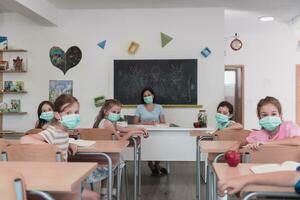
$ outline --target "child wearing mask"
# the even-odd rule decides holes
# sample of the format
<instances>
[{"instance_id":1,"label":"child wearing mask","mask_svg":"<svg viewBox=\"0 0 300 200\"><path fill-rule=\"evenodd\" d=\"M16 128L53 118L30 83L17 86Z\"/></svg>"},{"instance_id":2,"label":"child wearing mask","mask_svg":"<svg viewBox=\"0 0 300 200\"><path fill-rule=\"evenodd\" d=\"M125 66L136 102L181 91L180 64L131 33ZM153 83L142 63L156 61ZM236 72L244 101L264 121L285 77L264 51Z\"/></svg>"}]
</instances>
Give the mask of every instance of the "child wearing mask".
<instances>
[{"instance_id":1,"label":"child wearing mask","mask_svg":"<svg viewBox=\"0 0 300 200\"><path fill-rule=\"evenodd\" d=\"M258 149L259 145L265 144L265 143L269 144L288 145L300 145L300 130L297 124L291 121L284 121L282 115L282 108L280 103L277 99L273 97L267 96L259 101L257 108L257 114L259 121L259 125L262 127L261 130L251 132L249 136L246 139L245 143L249 148L254 149Z\"/></svg>"},{"instance_id":2,"label":"child wearing mask","mask_svg":"<svg viewBox=\"0 0 300 200\"><path fill-rule=\"evenodd\" d=\"M221 101L223 102L220 102L217 108L217 113L215 117L217 124L218 130L226 130L239 129L243 129L243 125L232 120L233 116L233 108L232 104L226 101Z\"/></svg>"},{"instance_id":3,"label":"child wearing mask","mask_svg":"<svg viewBox=\"0 0 300 200\"><path fill-rule=\"evenodd\" d=\"M71 95L67 95L63 94L56 99L54 103L54 117L52 121L51 121L46 129L39 133L35 134L26 135L22 137L20 142L23 144L43 144L47 143L56 145L61 151L63 160L67 162L68 155L68 151L74 155L76 154L77 150L77 146L73 144L69 144L69 135L67 131L68 129L72 129L78 126L80 122L79 107L79 103L77 99ZM84 189L82 193L82 198L86 200L95 200L100 198L99 194L88 190Z\"/></svg>"},{"instance_id":4,"label":"child wearing mask","mask_svg":"<svg viewBox=\"0 0 300 200\"><path fill-rule=\"evenodd\" d=\"M52 102L48 101L43 101L39 104L37 112L38 116L38 119L36 123L35 128L44 129L46 129L49 123L54 117L54 111L53 113L54 106Z\"/></svg>"}]
</instances>

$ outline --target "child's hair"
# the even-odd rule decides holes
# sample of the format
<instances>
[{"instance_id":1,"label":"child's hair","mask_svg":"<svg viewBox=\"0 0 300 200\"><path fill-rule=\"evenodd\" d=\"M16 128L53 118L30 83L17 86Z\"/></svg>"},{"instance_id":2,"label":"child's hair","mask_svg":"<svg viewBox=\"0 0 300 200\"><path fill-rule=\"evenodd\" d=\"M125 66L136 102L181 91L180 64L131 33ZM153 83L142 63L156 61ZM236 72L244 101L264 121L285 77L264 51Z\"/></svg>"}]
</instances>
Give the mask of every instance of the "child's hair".
<instances>
[{"instance_id":1,"label":"child's hair","mask_svg":"<svg viewBox=\"0 0 300 200\"><path fill-rule=\"evenodd\" d=\"M227 101L224 101L220 102L217 108L217 112L219 108L222 107L227 107L229 112L229 114L233 114L233 105Z\"/></svg>"},{"instance_id":2,"label":"child's hair","mask_svg":"<svg viewBox=\"0 0 300 200\"><path fill-rule=\"evenodd\" d=\"M54 104L52 102L48 101L42 101L39 105L37 110L38 118L38 120L39 118L38 123L35 128L42 128L45 124L49 123L45 120L43 119L40 119L40 116L42 112L42 107L46 104L48 104L52 109L53 111L54 109Z\"/></svg>"},{"instance_id":3,"label":"child's hair","mask_svg":"<svg viewBox=\"0 0 300 200\"><path fill-rule=\"evenodd\" d=\"M101 108L98 115L97 116L95 122L93 126L93 128L98 128L99 124L104 117L105 117L105 113L104 112L110 109L115 105L120 106L122 105L121 102L115 99L108 99L108 101L107 99Z\"/></svg>"},{"instance_id":4,"label":"child's hair","mask_svg":"<svg viewBox=\"0 0 300 200\"><path fill-rule=\"evenodd\" d=\"M60 113L62 112L68 107L75 103L76 103L80 104L79 103L77 99L71 95L65 94L63 94L58 97L57 98L54 103L54 112L58 112Z\"/></svg>"},{"instance_id":5,"label":"child's hair","mask_svg":"<svg viewBox=\"0 0 300 200\"><path fill-rule=\"evenodd\" d=\"M153 95L154 96L153 101L154 104L155 102L155 95L154 90L150 87L147 87L143 88L143 89L141 93L141 104L146 104L144 100L144 94L146 91L150 91Z\"/></svg>"},{"instance_id":6,"label":"child's hair","mask_svg":"<svg viewBox=\"0 0 300 200\"><path fill-rule=\"evenodd\" d=\"M260 116L260 111L261 107L263 107L265 105L270 104L274 105L277 109L280 115L282 112L282 108L280 103L278 99L275 98L270 96L266 96L265 98L261 99L257 105L257 114L259 118Z\"/></svg>"}]
</instances>

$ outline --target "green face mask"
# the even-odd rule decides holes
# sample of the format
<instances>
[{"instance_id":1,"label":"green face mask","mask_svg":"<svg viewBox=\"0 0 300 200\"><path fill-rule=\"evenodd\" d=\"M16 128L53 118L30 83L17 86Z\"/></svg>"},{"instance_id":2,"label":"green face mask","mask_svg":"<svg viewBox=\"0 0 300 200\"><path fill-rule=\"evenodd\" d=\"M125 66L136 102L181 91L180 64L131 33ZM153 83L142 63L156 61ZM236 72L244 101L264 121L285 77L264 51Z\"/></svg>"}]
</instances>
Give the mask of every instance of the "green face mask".
<instances>
[{"instance_id":1,"label":"green face mask","mask_svg":"<svg viewBox=\"0 0 300 200\"><path fill-rule=\"evenodd\" d=\"M147 96L143 98L145 103L148 104L153 103L153 96Z\"/></svg>"},{"instance_id":2,"label":"green face mask","mask_svg":"<svg viewBox=\"0 0 300 200\"><path fill-rule=\"evenodd\" d=\"M80 121L80 115L78 114L71 114L63 116L61 120L60 121L61 124L66 127L70 129L76 128L79 125Z\"/></svg>"},{"instance_id":3,"label":"green face mask","mask_svg":"<svg viewBox=\"0 0 300 200\"><path fill-rule=\"evenodd\" d=\"M54 112L52 111L48 111L50 112L42 112L40 116L40 119L42 119L48 122L52 120L54 117Z\"/></svg>"},{"instance_id":4,"label":"green face mask","mask_svg":"<svg viewBox=\"0 0 300 200\"><path fill-rule=\"evenodd\" d=\"M230 121L228 116L218 113L215 115L215 118L217 123L218 129L223 129L227 127L229 125Z\"/></svg>"},{"instance_id":5,"label":"green face mask","mask_svg":"<svg viewBox=\"0 0 300 200\"><path fill-rule=\"evenodd\" d=\"M281 118L276 116L266 116L268 117L261 118L259 121L259 125L261 126L268 131L272 131L276 129L282 122Z\"/></svg>"},{"instance_id":6,"label":"green face mask","mask_svg":"<svg viewBox=\"0 0 300 200\"><path fill-rule=\"evenodd\" d=\"M120 114L110 112L108 116L108 120L112 122L117 122L120 118Z\"/></svg>"}]
</instances>

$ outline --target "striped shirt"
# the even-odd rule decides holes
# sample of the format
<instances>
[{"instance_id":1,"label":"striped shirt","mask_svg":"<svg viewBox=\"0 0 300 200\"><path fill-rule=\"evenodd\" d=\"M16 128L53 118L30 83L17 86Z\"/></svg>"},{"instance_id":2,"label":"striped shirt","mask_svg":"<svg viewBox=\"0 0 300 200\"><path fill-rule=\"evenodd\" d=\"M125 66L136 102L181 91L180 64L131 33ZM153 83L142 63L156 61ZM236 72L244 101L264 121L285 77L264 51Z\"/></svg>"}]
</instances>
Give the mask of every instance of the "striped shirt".
<instances>
[{"instance_id":1,"label":"striped shirt","mask_svg":"<svg viewBox=\"0 0 300 200\"><path fill-rule=\"evenodd\" d=\"M47 143L56 145L61 151L63 159L66 161L67 161L68 153L69 141L69 137L68 133L51 125L49 125L46 130L43 131L39 133L45 140Z\"/></svg>"}]
</instances>

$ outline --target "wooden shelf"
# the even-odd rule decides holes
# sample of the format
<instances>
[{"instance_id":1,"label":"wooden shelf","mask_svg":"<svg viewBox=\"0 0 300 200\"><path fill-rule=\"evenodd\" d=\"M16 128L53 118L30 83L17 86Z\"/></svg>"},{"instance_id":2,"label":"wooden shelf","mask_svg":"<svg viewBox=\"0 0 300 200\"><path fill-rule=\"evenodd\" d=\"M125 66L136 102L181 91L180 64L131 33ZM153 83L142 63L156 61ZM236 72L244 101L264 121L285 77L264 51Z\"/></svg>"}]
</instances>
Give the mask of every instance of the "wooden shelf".
<instances>
[{"instance_id":1,"label":"wooden shelf","mask_svg":"<svg viewBox=\"0 0 300 200\"><path fill-rule=\"evenodd\" d=\"M27 112L0 112L0 115L22 115L27 114Z\"/></svg>"},{"instance_id":2,"label":"wooden shelf","mask_svg":"<svg viewBox=\"0 0 300 200\"><path fill-rule=\"evenodd\" d=\"M20 71L10 70L11 71L0 70L0 73L24 73L28 71L25 70Z\"/></svg>"},{"instance_id":3,"label":"wooden shelf","mask_svg":"<svg viewBox=\"0 0 300 200\"><path fill-rule=\"evenodd\" d=\"M8 49L4 50L0 50L0 52L27 52L27 50L23 49Z\"/></svg>"},{"instance_id":4,"label":"wooden shelf","mask_svg":"<svg viewBox=\"0 0 300 200\"><path fill-rule=\"evenodd\" d=\"M11 91L5 91L1 92L0 90L0 94L23 94L28 92L26 91L21 91L17 92Z\"/></svg>"},{"instance_id":5,"label":"wooden shelf","mask_svg":"<svg viewBox=\"0 0 300 200\"><path fill-rule=\"evenodd\" d=\"M24 134L24 132L20 132L12 130L0 130L0 134Z\"/></svg>"}]
</instances>

